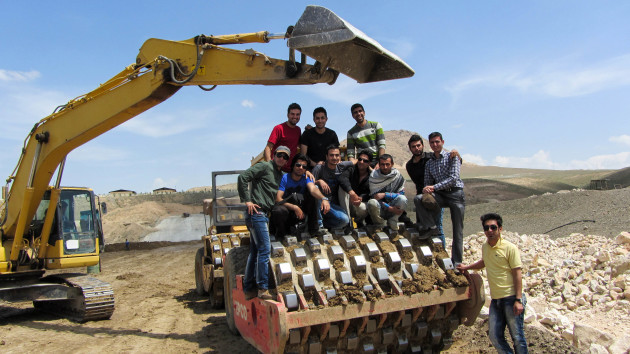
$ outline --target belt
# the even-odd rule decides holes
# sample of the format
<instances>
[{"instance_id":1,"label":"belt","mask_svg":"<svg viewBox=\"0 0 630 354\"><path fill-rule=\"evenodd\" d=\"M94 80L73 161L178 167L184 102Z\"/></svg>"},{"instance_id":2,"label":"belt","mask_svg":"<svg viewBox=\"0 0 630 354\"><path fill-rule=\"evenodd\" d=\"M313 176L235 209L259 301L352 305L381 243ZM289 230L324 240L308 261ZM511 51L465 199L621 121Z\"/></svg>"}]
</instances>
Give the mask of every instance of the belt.
<instances>
[{"instance_id":1,"label":"belt","mask_svg":"<svg viewBox=\"0 0 630 354\"><path fill-rule=\"evenodd\" d=\"M460 190L464 190L463 189L462 187L451 187L449 188L440 190L437 192L451 192Z\"/></svg>"}]
</instances>

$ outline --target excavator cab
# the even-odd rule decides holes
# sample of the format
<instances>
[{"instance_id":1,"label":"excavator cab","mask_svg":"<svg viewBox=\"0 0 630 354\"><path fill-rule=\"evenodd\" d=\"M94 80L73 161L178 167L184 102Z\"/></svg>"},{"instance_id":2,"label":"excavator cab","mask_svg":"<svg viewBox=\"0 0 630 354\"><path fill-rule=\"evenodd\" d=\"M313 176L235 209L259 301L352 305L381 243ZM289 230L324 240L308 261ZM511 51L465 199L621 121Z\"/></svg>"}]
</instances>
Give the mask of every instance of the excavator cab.
<instances>
[{"instance_id":1,"label":"excavator cab","mask_svg":"<svg viewBox=\"0 0 630 354\"><path fill-rule=\"evenodd\" d=\"M102 243L102 227L99 212L96 207L94 194L92 190L86 188L62 187L58 203L54 206L55 210L46 249L45 247L46 268L67 268L62 264L69 263L83 262L82 258L89 263L95 263L85 265L93 265L98 263L98 257L99 247ZM50 204L50 191L47 191L41 201L31 223L31 233L36 239L42 233L45 220ZM96 254L96 263L94 258Z\"/></svg>"}]
</instances>

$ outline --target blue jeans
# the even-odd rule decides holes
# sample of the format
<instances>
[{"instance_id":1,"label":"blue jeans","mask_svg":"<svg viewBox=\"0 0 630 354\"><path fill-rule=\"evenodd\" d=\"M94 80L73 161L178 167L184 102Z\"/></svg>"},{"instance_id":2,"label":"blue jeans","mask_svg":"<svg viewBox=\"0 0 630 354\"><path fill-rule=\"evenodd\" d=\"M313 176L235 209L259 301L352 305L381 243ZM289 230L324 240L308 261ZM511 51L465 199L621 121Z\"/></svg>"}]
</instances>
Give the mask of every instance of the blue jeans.
<instances>
[{"instance_id":1,"label":"blue jeans","mask_svg":"<svg viewBox=\"0 0 630 354\"><path fill-rule=\"evenodd\" d=\"M318 201L317 206L319 216L323 222L323 226L327 228L332 229L342 228L348 225L350 221L349 217L341 206L334 204L330 203L330 210L325 214L321 214L321 201Z\"/></svg>"},{"instance_id":2,"label":"blue jeans","mask_svg":"<svg viewBox=\"0 0 630 354\"><path fill-rule=\"evenodd\" d=\"M269 260L270 252L270 242L268 226L269 219L266 214L260 212L253 215L247 214L245 221L250 233L250 252L247 261L245 273L245 277L243 286L245 291L253 291L257 289L265 290L268 289Z\"/></svg>"},{"instance_id":3,"label":"blue jeans","mask_svg":"<svg viewBox=\"0 0 630 354\"><path fill-rule=\"evenodd\" d=\"M503 298L491 300L489 318L489 334L490 340L498 353L528 353L527 345L524 333L524 312L517 316L514 315L513 306L516 298L515 295ZM505 339L505 328L507 324L514 346L514 352ZM522 298L523 307L525 307L527 300L523 293Z\"/></svg>"}]
</instances>

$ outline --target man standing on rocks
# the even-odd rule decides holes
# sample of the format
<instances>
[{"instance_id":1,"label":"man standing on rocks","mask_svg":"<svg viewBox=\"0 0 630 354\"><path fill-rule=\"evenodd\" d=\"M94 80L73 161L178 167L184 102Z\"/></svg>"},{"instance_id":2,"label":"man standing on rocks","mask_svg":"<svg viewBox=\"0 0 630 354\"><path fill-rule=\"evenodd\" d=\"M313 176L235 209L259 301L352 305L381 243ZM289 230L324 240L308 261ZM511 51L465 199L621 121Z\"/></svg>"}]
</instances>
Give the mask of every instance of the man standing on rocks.
<instances>
[{"instance_id":1,"label":"man standing on rocks","mask_svg":"<svg viewBox=\"0 0 630 354\"><path fill-rule=\"evenodd\" d=\"M489 319L489 337L496 350L500 353L527 353L528 349L524 333L524 310L526 303L526 298L522 291L522 264L518 247L501 237L502 227L502 217L495 213L489 213L481 216L482 226L488 241L482 245L482 259L470 265L458 264L457 269L461 271L486 268L491 296ZM507 324L514 344L514 352L510 347L505 338L505 328Z\"/></svg>"},{"instance_id":2,"label":"man standing on rocks","mask_svg":"<svg viewBox=\"0 0 630 354\"><path fill-rule=\"evenodd\" d=\"M273 160L265 162L260 162L252 166L239 175L237 183L240 200L245 203L247 210L245 222L250 232L250 251L246 266L244 284L245 298L249 300L257 296L262 299L268 300L273 298L268 289L268 280L270 247L269 228L268 230L269 215L275 203L275 197L283 174L282 169L289 159L291 151L287 146L277 146ZM251 182L251 193L247 187Z\"/></svg>"},{"instance_id":3,"label":"man standing on rocks","mask_svg":"<svg viewBox=\"0 0 630 354\"><path fill-rule=\"evenodd\" d=\"M439 207L434 210L429 210L420 202L416 211L419 222L418 229L421 235L437 235L438 233L435 220L439 218L442 208L448 207L450 209L453 232L453 240L451 254L452 261L456 265L462 262L463 254L463 234L465 203L465 198L463 188L465 183L460 179L461 159L450 159L451 153L443 150L444 142L441 132L434 132L429 135L429 142L433 153L425 168L423 194L432 194Z\"/></svg>"}]
</instances>

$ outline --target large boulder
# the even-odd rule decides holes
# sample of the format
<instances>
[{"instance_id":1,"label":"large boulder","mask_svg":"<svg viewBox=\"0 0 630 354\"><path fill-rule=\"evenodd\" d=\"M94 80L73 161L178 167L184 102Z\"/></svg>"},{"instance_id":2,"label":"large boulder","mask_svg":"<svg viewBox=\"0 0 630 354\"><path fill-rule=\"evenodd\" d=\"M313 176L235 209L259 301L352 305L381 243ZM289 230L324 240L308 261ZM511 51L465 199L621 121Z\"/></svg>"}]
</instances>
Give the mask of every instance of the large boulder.
<instances>
[{"instance_id":1,"label":"large boulder","mask_svg":"<svg viewBox=\"0 0 630 354\"><path fill-rule=\"evenodd\" d=\"M621 232L615 239L615 243L618 244L626 244L630 243L630 232Z\"/></svg>"},{"instance_id":2,"label":"large boulder","mask_svg":"<svg viewBox=\"0 0 630 354\"><path fill-rule=\"evenodd\" d=\"M606 348L610 346L614 343L615 339L612 335L585 324L575 323L573 331L573 344L576 348L586 350L590 348L592 344L597 344L601 345Z\"/></svg>"}]
</instances>

